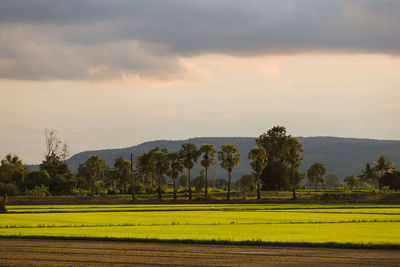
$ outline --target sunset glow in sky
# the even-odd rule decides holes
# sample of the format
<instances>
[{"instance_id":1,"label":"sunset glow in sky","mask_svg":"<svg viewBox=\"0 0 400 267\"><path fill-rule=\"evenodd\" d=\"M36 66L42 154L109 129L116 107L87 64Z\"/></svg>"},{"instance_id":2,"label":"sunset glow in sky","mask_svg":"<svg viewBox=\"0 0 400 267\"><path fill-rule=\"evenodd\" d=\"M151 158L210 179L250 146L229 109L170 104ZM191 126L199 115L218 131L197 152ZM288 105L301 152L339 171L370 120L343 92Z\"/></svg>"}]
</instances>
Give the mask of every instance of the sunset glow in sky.
<instances>
[{"instance_id":1,"label":"sunset glow in sky","mask_svg":"<svg viewBox=\"0 0 400 267\"><path fill-rule=\"evenodd\" d=\"M184 1L154 1L56 1L52 0L20 1L0 1L0 158L9 153L17 154L27 163L40 163L44 152L44 128L55 128L61 138L70 144L72 154L85 150L126 147L157 139L181 139L204 136L257 136L276 125L285 125L290 135L298 136L334 136L400 140L400 1L291 0L285 1Z\"/></svg>"}]
</instances>

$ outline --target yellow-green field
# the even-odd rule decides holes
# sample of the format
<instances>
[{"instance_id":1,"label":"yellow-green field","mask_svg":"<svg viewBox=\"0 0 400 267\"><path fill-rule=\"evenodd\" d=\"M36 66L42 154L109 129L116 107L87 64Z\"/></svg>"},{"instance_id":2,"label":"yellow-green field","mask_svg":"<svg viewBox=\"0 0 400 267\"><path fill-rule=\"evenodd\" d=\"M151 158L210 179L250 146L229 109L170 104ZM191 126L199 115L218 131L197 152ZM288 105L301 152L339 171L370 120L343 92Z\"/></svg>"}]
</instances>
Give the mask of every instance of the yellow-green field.
<instances>
[{"instance_id":1,"label":"yellow-green field","mask_svg":"<svg viewBox=\"0 0 400 267\"><path fill-rule=\"evenodd\" d=\"M196 242L218 241L272 243L276 242L292 244L301 243L319 243L349 244L371 246L389 246L400 247L400 205L312 205L258 204L206 205L201 205L103 205L39 206L8 206L9 214L0 214L0 235L5 236L67 237L72 238L93 238L183 240L189 240Z\"/></svg>"}]
</instances>

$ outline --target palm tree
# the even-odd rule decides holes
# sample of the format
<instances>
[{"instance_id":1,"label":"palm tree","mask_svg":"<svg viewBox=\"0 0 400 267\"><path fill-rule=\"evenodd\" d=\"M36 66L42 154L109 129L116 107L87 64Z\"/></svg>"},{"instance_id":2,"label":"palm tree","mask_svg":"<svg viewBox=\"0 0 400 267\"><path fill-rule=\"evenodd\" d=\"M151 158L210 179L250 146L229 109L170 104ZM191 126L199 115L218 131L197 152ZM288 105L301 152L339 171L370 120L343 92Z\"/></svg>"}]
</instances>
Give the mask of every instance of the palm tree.
<instances>
[{"instance_id":1,"label":"palm tree","mask_svg":"<svg viewBox=\"0 0 400 267\"><path fill-rule=\"evenodd\" d=\"M209 144L204 144L200 147L199 151L203 154L203 158L201 162L201 164L205 169L205 196L207 199L208 191L208 169L215 161L215 157L216 151L213 145Z\"/></svg>"},{"instance_id":2,"label":"palm tree","mask_svg":"<svg viewBox=\"0 0 400 267\"><path fill-rule=\"evenodd\" d=\"M258 147L256 146L251 149L251 150L248 155L248 159L251 160L250 164L254 172L256 178L257 188L257 199L261 199L260 190L260 177L263 171L267 164L267 154L266 150L262 147Z\"/></svg>"},{"instance_id":3,"label":"palm tree","mask_svg":"<svg viewBox=\"0 0 400 267\"><path fill-rule=\"evenodd\" d=\"M359 175L360 180L365 183L374 184L376 184L377 175L376 170L375 168L371 167L371 165L370 163L366 163L366 166L364 171L363 169L361 175Z\"/></svg>"},{"instance_id":4,"label":"palm tree","mask_svg":"<svg viewBox=\"0 0 400 267\"><path fill-rule=\"evenodd\" d=\"M190 171L194 166L195 162L196 163L200 153L197 148L193 143L186 143L181 145L181 149L179 152L180 158L182 159L184 167L188 170L188 178L189 196L189 200L193 199L192 198L191 182L190 177Z\"/></svg>"},{"instance_id":5,"label":"palm tree","mask_svg":"<svg viewBox=\"0 0 400 267\"><path fill-rule=\"evenodd\" d=\"M230 197L231 174L231 173L233 169L234 168L238 166L240 162L240 155L239 151L235 145L233 144L229 144L221 146L221 151L218 152L218 159L222 168L228 171L229 176L227 198L229 201Z\"/></svg>"},{"instance_id":6,"label":"palm tree","mask_svg":"<svg viewBox=\"0 0 400 267\"><path fill-rule=\"evenodd\" d=\"M168 167L167 150L165 149L161 150L154 150L152 153L152 162L154 167L154 171L158 179L158 198L161 199L161 177L165 174L166 174L168 170Z\"/></svg>"},{"instance_id":7,"label":"palm tree","mask_svg":"<svg viewBox=\"0 0 400 267\"><path fill-rule=\"evenodd\" d=\"M169 165L168 176L170 176L173 182L173 188L174 192L173 195L174 200L178 199L177 198L176 191L176 181L180 173L182 173L183 169L183 164L178 152L173 152L168 154Z\"/></svg>"},{"instance_id":8,"label":"palm tree","mask_svg":"<svg viewBox=\"0 0 400 267\"><path fill-rule=\"evenodd\" d=\"M377 162L374 162L374 169L379 172L379 186L381 189L381 182L380 182L385 172L387 172L391 173L393 169L393 163L389 161L387 157L383 155L379 155L378 160Z\"/></svg>"},{"instance_id":9,"label":"palm tree","mask_svg":"<svg viewBox=\"0 0 400 267\"><path fill-rule=\"evenodd\" d=\"M304 157L300 154L303 152L303 148L301 143L299 142L297 138L289 136L286 142L285 148L287 159L288 162L291 168L292 174L293 199L293 200L297 199L296 194L295 187L296 189L296 171L299 167L303 158Z\"/></svg>"}]
</instances>

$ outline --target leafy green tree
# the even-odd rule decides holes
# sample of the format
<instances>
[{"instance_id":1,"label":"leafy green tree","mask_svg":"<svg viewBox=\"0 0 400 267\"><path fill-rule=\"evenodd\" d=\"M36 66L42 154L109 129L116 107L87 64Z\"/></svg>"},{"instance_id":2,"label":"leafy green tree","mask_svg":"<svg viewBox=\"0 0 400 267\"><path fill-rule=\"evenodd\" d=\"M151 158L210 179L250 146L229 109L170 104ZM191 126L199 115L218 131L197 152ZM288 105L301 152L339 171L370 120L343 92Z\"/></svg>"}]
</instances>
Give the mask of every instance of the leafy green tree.
<instances>
[{"instance_id":1,"label":"leafy green tree","mask_svg":"<svg viewBox=\"0 0 400 267\"><path fill-rule=\"evenodd\" d=\"M188 179L189 199L190 201L192 198L191 182L190 177L190 171L194 166L197 161L198 157L200 156L200 152L197 148L193 143L186 143L181 145L181 150L180 148L179 154L183 162L184 167L188 170L188 176L187 174Z\"/></svg>"},{"instance_id":2,"label":"leafy green tree","mask_svg":"<svg viewBox=\"0 0 400 267\"><path fill-rule=\"evenodd\" d=\"M17 186L21 187L22 183L22 180L25 174L28 172L26 166L23 164L21 159L16 155L7 154L3 160L1 160L0 171L0 182L7 184L13 184Z\"/></svg>"},{"instance_id":3,"label":"leafy green tree","mask_svg":"<svg viewBox=\"0 0 400 267\"><path fill-rule=\"evenodd\" d=\"M171 152L173 153L169 153L167 157L168 158L169 166L167 173L167 175L171 177L171 179L173 182L173 197L175 201L177 199L176 188L176 181L180 173L182 173L183 169L183 164L178 152ZM187 184L183 185L186 186L186 185Z\"/></svg>"},{"instance_id":4,"label":"leafy green tree","mask_svg":"<svg viewBox=\"0 0 400 267\"><path fill-rule=\"evenodd\" d=\"M285 145L289 137L286 133L286 128L282 126L276 126L271 129L257 138L256 141L257 146L262 147L266 150L268 158L267 161L267 165L264 169L261 176L261 180L263 181L263 188L266 190L273 190L284 189L286 190L290 188L290 183L288 173L290 173L289 169L287 165L287 153L285 153L286 146Z\"/></svg>"},{"instance_id":5,"label":"leafy green tree","mask_svg":"<svg viewBox=\"0 0 400 267\"><path fill-rule=\"evenodd\" d=\"M107 166L104 158L100 158L98 155L92 155L84 164L80 165L78 169L78 174L80 175L84 175L81 177L85 177L87 181L90 186L91 191L94 192L96 191L96 182L104 179L104 173Z\"/></svg>"},{"instance_id":6,"label":"leafy green tree","mask_svg":"<svg viewBox=\"0 0 400 267\"><path fill-rule=\"evenodd\" d=\"M255 190L255 177L251 174L245 174L244 176L243 174L239 180L239 184L242 191L251 191Z\"/></svg>"},{"instance_id":7,"label":"leafy green tree","mask_svg":"<svg viewBox=\"0 0 400 267\"><path fill-rule=\"evenodd\" d=\"M351 187L355 187L358 183L358 181L357 177L356 177L353 175L349 176L346 176L344 180L344 183Z\"/></svg>"},{"instance_id":8,"label":"leafy green tree","mask_svg":"<svg viewBox=\"0 0 400 267\"><path fill-rule=\"evenodd\" d=\"M145 186L148 182L152 167L151 160L151 153L149 152L144 152L136 158L135 163L135 168L137 172L141 178L143 186L144 184Z\"/></svg>"},{"instance_id":9,"label":"leafy green tree","mask_svg":"<svg viewBox=\"0 0 400 267\"><path fill-rule=\"evenodd\" d=\"M209 196L208 195L208 169L211 165L215 163L215 159L216 151L213 145L209 144L201 144L203 145L199 149L203 156L202 160L201 161L201 165L204 167L205 171L205 197Z\"/></svg>"},{"instance_id":10,"label":"leafy green tree","mask_svg":"<svg viewBox=\"0 0 400 267\"><path fill-rule=\"evenodd\" d=\"M286 160L290 167L292 176L292 187L293 197L292 195L293 200L297 199L296 194L296 173L301 164L303 158L302 154L303 150L302 144L299 142L297 138L289 136L285 144Z\"/></svg>"},{"instance_id":11,"label":"leafy green tree","mask_svg":"<svg viewBox=\"0 0 400 267\"><path fill-rule=\"evenodd\" d=\"M248 155L248 159L251 161L250 164L255 174L257 187L257 199L261 199L260 188L260 178L264 169L267 165L267 154L266 150L262 147L258 147L256 146L251 149Z\"/></svg>"},{"instance_id":12,"label":"leafy green tree","mask_svg":"<svg viewBox=\"0 0 400 267\"><path fill-rule=\"evenodd\" d=\"M333 188L339 186L339 180L337 176L333 174L329 174L325 176L325 183L328 188Z\"/></svg>"},{"instance_id":13,"label":"leafy green tree","mask_svg":"<svg viewBox=\"0 0 400 267\"><path fill-rule=\"evenodd\" d=\"M323 184L324 180L323 178L326 173L327 169L326 168L322 163L318 162L315 162L307 171L307 176L310 185L314 184L315 185L315 189L317 189L319 183Z\"/></svg>"},{"instance_id":14,"label":"leafy green tree","mask_svg":"<svg viewBox=\"0 0 400 267\"><path fill-rule=\"evenodd\" d=\"M164 174L167 174L169 166L168 157L167 158L168 153L167 150L158 150L153 152L152 157L152 162L154 166L154 171L158 179L158 198L160 199L162 198L161 191L161 180Z\"/></svg>"},{"instance_id":15,"label":"leafy green tree","mask_svg":"<svg viewBox=\"0 0 400 267\"><path fill-rule=\"evenodd\" d=\"M389 186L390 189L395 190L400 190L400 172L395 170L390 171L392 172L386 172L383 176L380 181L380 184L383 186Z\"/></svg>"},{"instance_id":16,"label":"leafy green tree","mask_svg":"<svg viewBox=\"0 0 400 267\"><path fill-rule=\"evenodd\" d=\"M380 182L384 174L387 172L391 173L393 171L394 167L393 168L393 163L389 161L389 160L386 156L382 155L379 155L377 162L374 162L374 168L378 173L379 171L379 186L381 189L381 182Z\"/></svg>"},{"instance_id":17,"label":"leafy green tree","mask_svg":"<svg viewBox=\"0 0 400 267\"><path fill-rule=\"evenodd\" d=\"M198 192L200 192L205 186L205 175L203 169L198 176L193 180L193 186L195 187L195 191Z\"/></svg>"},{"instance_id":18,"label":"leafy green tree","mask_svg":"<svg viewBox=\"0 0 400 267\"><path fill-rule=\"evenodd\" d=\"M118 157L120 158L115 159L114 166L115 171L114 175L115 174L119 184L123 189L124 194L128 193L127 192L127 185L130 179L130 173L131 165L130 161L126 160L125 161L122 157Z\"/></svg>"},{"instance_id":19,"label":"leafy green tree","mask_svg":"<svg viewBox=\"0 0 400 267\"><path fill-rule=\"evenodd\" d=\"M379 184L377 183L378 175L376 169L372 167L370 163L366 163L366 167L365 168L359 176L360 180L360 182L369 184L377 186L375 185Z\"/></svg>"},{"instance_id":20,"label":"leafy green tree","mask_svg":"<svg viewBox=\"0 0 400 267\"><path fill-rule=\"evenodd\" d=\"M28 190L31 190L37 186L39 186L43 185L47 187L49 186L50 180L51 179L49 174L44 170L40 170L42 171L33 171L26 174L23 179L24 188Z\"/></svg>"},{"instance_id":21,"label":"leafy green tree","mask_svg":"<svg viewBox=\"0 0 400 267\"><path fill-rule=\"evenodd\" d=\"M235 144L229 144L225 145L221 145L221 151L218 152L218 159L222 168L228 171L229 176L228 183L228 187L227 198L229 201L230 197L231 176L231 175L233 168L237 167L239 165L240 161L240 154Z\"/></svg>"}]
</instances>

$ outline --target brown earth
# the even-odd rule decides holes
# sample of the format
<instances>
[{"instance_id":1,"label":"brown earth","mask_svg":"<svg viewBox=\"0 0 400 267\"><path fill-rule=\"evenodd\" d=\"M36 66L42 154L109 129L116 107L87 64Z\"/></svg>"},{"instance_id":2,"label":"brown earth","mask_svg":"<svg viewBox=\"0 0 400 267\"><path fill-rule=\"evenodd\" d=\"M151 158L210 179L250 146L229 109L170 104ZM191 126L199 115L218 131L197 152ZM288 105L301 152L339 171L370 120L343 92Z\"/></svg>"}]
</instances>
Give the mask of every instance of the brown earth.
<instances>
[{"instance_id":1,"label":"brown earth","mask_svg":"<svg viewBox=\"0 0 400 267\"><path fill-rule=\"evenodd\" d=\"M262 247L219 245L176 244L162 243L135 243L83 241L39 240L5 239L0 239L0 266L133 266L163 265L168 266L291 266L295 265L304 266L335 266L339 265L380 266L400 266L400 253L395 250L336 249L317 248L281 247Z\"/></svg>"},{"instance_id":2,"label":"brown earth","mask_svg":"<svg viewBox=\"0 0 400 267\"><path fill-rule=\"evenodd\" d=\"M233 193L230 201L225 199L225 193L215 193L206 199L200 194L194 194L194 199L190 201L183 195L179 196L179 200L174 201L171 195L164 194L163 200L158 200L156 196L152 195L140 195L138 199L134 203L141 204L192 204L213 203L211 204L224 203L297 203L332 204L400 204L400 193L375 193L359 192L355 193L329 192L297 192L298 199L294 202L291 198L291 192L273 191L262 192L262 200L255 199L255 193ZM18 196L8 198L7 205L37 205L41 204L45 205L70 204L129 204L133 203L127 196L123 197L117 196L54 196L40 197Z\"/></svg>"}]
</instances>

